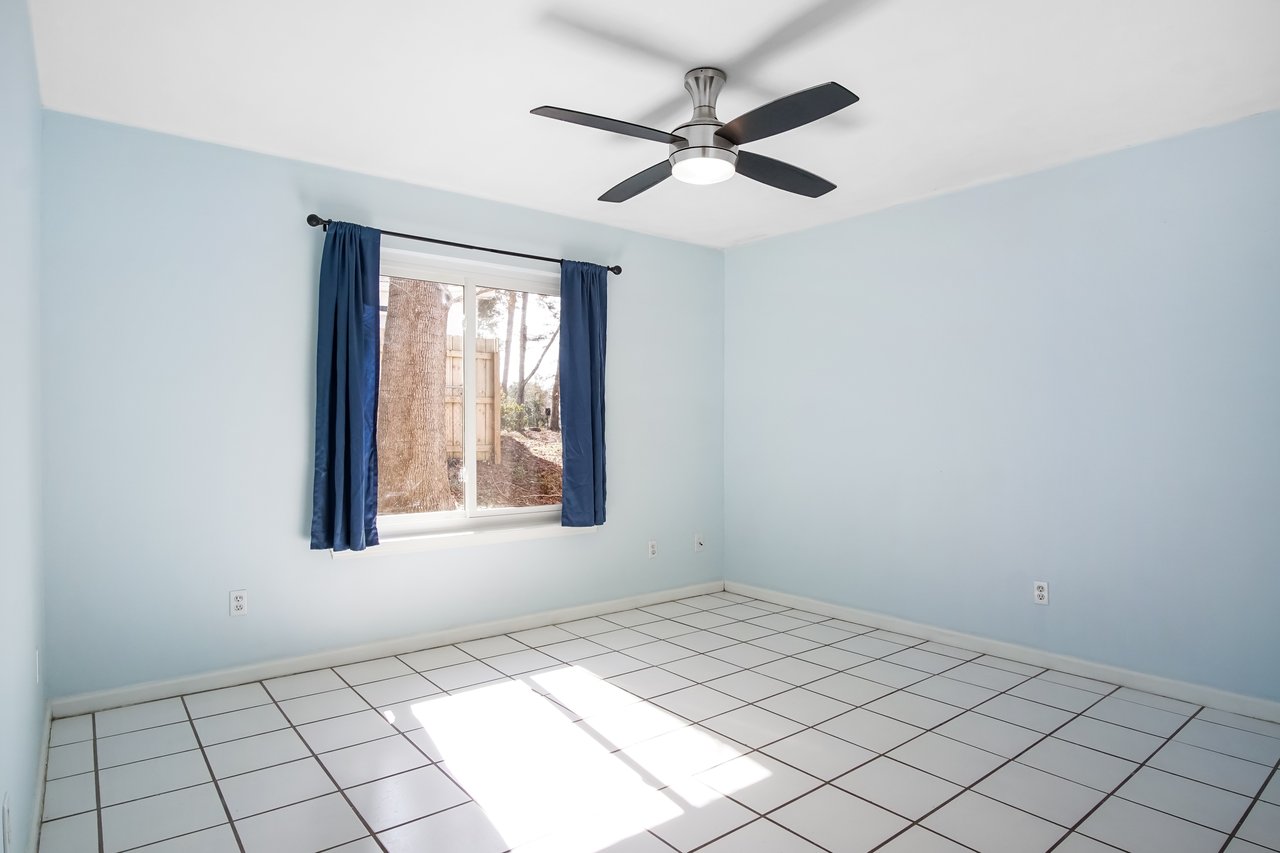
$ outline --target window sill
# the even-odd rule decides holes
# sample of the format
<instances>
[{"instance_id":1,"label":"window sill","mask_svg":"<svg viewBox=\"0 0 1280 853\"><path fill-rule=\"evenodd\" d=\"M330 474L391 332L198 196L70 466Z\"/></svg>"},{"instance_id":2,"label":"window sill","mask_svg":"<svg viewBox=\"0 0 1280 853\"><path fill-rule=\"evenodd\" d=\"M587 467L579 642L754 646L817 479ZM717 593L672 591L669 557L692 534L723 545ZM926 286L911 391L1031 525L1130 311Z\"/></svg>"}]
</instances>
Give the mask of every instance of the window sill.
<instances>
[{"instance_id":1,"label":"window sill","mask_svg":"<svg viewBox=\"0 0 1280 853\"><path fill-rule=\"evenodd\" d=\"M580 535L595 532L598 527L563 527L556 521L524 524L484 529L458 530L432 533L380 535L380 544L361 551L330 551L333 560L356 559L433 550L455 548L524 540Z\"/></svg>"}]
</instances>

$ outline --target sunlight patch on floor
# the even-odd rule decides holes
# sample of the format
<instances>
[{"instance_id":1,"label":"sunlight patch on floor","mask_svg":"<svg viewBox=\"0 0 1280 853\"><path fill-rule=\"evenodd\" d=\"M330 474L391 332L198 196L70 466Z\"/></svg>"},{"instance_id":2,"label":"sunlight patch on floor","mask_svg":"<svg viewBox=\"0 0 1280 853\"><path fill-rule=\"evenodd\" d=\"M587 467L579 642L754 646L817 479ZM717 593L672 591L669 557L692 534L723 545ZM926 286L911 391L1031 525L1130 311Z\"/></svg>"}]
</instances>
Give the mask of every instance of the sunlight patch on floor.
<instances>
[{"instance_id":1,"label":"sunlight patch on floor","mask_svg":"<svg viewBox=\"0 0 1280 853\"><path fill-rule=\"evenodd\" d=\"M506 842L521 853L593 853L724 798L723 794L691 779L694 774L741 756L747 749L718 737L639 699L578 666L537 673L525 681L502 682L414 704L412 710L442 755L445 767L474 798ZM768 776L766 769L747 759L738 775L744 787ZM584 721L576 723L539 691L544 691Z\"/></svg>"}]
</instances>

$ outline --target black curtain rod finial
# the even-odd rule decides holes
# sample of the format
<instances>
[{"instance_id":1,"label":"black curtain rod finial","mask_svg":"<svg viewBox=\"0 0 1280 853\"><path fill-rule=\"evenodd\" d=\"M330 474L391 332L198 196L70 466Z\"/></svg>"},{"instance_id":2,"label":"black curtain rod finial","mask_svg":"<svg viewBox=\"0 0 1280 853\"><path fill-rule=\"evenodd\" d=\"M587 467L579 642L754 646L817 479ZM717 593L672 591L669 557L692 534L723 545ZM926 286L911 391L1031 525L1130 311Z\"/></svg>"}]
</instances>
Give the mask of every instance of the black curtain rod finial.
<instances>
[{"instance_id":1,"label":"black curtain rod finial","mask_svg":"<svg viewBox=\"0 0 1280 853\"><path fill-rule=\"evenodd\" d=\"M381 231L383 235L397 237L465 249L548 262L562 264L564 259L554 258L493 248L455 242L392 231ZM316 214L312 213L307 216L306 222L312 227L322 226L326 229L333 220L323 219ZM621 265L606 266L607 271L617 275L621 275L622 269Z\"/></svg>"}]
</instances>

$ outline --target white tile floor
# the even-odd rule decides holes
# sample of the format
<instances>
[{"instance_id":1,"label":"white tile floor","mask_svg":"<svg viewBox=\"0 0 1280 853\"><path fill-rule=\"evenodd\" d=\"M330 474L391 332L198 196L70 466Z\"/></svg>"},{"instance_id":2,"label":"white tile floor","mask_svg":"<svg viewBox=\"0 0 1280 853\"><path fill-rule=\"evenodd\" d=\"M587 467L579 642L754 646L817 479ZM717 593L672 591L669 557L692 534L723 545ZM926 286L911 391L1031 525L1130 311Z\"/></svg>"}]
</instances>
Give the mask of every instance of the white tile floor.
<instances>
[{"instance_id":1,"label":"white tile floor","mask_svg":"<svg viewBox=\"0 0 1280 853\"><path fill-rule=\"evenodd\" d=\"M943 853L957 851L1093 853L1118 849L1143 853L1261 853L1280 850L1280 726L724 592L518 633L54 721L40 853L237 853L420 851L435 853L659 853L665 851L796 853Z\"/></svg>"}]
</instances>

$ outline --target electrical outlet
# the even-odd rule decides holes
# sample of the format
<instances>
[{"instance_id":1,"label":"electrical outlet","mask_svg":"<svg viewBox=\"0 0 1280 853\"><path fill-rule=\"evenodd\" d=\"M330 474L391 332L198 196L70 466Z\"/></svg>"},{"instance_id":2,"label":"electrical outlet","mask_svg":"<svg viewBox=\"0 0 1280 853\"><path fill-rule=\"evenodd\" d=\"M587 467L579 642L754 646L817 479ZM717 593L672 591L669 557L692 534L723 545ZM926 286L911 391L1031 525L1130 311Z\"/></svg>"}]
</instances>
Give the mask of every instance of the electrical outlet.
<instances>
[{"instance_id":1,"label":"electrical outlet","mask_svg":"<svg viewBox=\"0 0 1280 853\"><path fill-rule=\"evenodd\" d=\"M234 590L229 593L229 615L234 616L241 616L246 615L248 611L247 590Z\"/></svg>"},{"instance_id":2,"label":"electrical outlet","mask_svg":"<svg viewBox=\"0 0 1280 853\"><path fill-rule=\"evenodd\" d=\"M648 557L651 559L656 557L658 552L656 540L651 539L648 543Z\"/></svg>"},{"instance_id":3,"label":"electrical outlet","mask_svg":"<svg viewBox=\"0 0 1280 853\"><path fill-rule=\"evenodd\" d=\"M695 553L699 553L703 551L705 547L705 541L703 536L698 533L694 533L693 550Z\"/></svg>"},{"instance_id":4,"label":"electrical outlet","mask_svg":"<svg viewBox=\"0 0 1280 853\"><path fill-rule=\"evenodd\" d=\"M1035 581L1033 584L1033 600L1036 605L1049 605L1049 585L1047 581Z\"/></svg>"}]
</instances>

